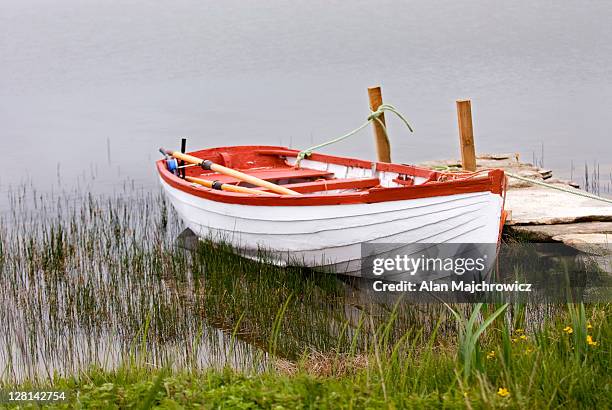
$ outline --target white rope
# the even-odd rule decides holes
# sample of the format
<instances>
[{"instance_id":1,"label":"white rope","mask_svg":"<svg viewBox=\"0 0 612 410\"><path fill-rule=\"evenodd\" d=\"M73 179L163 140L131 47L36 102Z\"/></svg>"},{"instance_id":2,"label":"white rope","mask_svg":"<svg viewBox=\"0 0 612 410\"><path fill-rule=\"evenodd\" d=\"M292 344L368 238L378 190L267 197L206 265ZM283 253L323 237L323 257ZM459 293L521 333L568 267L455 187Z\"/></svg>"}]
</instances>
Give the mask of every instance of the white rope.
<instances>
[{"instance_id":1,"label":"white rope","mask_svg":"<svg viewBox=\"0 0 612 410\"><path fill-rule=\"evenodd\" d=\"M575 195L584 197L612 204L612 199L605 198L583 191L575 189L566 188L561 186L555 185L532 179L520 176L509 172L505 172L506 175L513 178L533 184L557 190Z\"/></svg>"},{"instance_id":2,"label":"white rope","mask_svg":"<svg viewBox=\"0 0 612 410\"><path fill-rule=\"evenodd\" d=\"M387 139L388 139L387 129L386 129L385 125L379 117L386 111L393 113L402 120L409 130L413 133L413 129L405 117L393 106L389 104L381 104L376 111L371 112L367 118L366 122L355 129L345 134L320 144L308 148L299 152L296 161L296 167L299 167L302 160L310 156L314 150L339 142L357 133L369 125L370 122L375 121L380 125Z\"/></svg>"}]
</instances>

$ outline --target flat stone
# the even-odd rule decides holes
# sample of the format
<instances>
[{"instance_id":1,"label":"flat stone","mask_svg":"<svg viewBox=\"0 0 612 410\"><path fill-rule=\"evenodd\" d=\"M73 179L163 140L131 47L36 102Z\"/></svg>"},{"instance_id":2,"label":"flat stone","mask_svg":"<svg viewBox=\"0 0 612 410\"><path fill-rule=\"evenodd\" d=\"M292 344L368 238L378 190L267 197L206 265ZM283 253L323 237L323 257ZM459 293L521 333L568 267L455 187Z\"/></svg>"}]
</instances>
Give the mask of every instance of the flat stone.
<instances>
[{"instance_id":1,"label":"flat stone","mask_svg":"<svg viewBox=\"0 0 612 410\"><path fill-rule=\"evenodd\" d=\"M589 245L597 245L601 247L609 248L612 244L612 234L608 233L589 233L587 234L567 234L557 235L552 238L555 241L562 242L568 245L574 246Z\"/></svg>"},{"instance_id":2,"label":"flat stone","mask_svg":"<svg viewBox=\"0 0 612 410\"><path fill-rule=\"evenodd\" d=\"M519 160L519 153L484 153L486 154L481 154L477 155L477 159L488 159L497 160L512 159L513 161L518 162Z\"/></svg>"},{"instance_id":3,"label":"flat stone","mask_svg":"<svg viewBox=\"0 0 612 410\"><path fill-rule=\"evenodd\" d=\"M604 202L540 186L532 186L527 188L509 189L506 196L506 209L512 210L512 220L506 222L510 225L537 225L564 224L576 222L589 222L593 221L612 222L612 206ZM578 193L585 192L565 185L559 185Z\"/></svg>"},{"instance_id":4,"label":"flat stone","mask_svg":"<svg viewBox=\"0 0 612 410\"><path fill-rule=\"evenodd\" d=\"M552 238L556 241L564 243L565 245L570 246L588 255L589 260L595 262L602 271L612 275L612 234L602 234L592 233L590 234L572 234L558 235Z\"/></svg>"},{"instance_id":5,"label":"flat stone","mask_svg":"<svg viewBox=\"0 0 612 410\"><path fill-rule=\"evenodd\" d=\"M505 228L512 232L516 232L528 235L529 240L535 242L560 242L575 249L586 254L590 261L596 262L600 269L605 272L612 274L612 222L587 222L583 223L550 225L525 225L509 226Z\"/></svg>"},{"instance_id":6,"label":"flat stone","mask_svg":"<svg viewBox=\"0 0 612 410\"><path fill-rule=\"evenodd\" d=\"M547 183L556 184L568 185L574 188L580 188L580 185L577 183L573 181L569 180L554 178L552 178L546 181Z\"/></svg>"},{"instance_id":7,"label":"flat stone","mask_svg":"<svg viewBox=\"0 0 612 410\"><path fill-rule=\"evenodd\" d=\"M450 159L452 160L433 160L427 161L417 164L417 166L428 168L449 167L460 168L461 166L461 161L459 160L454 160Z\"/></svg>"},{"instance_id":8,"label":"flat stone","mask_svg":"<svg viewBox=\"0 0 612 410\"><path fill-rule=\"evenodd\" d=\"M544 179L548 179L552 177L552 170L542 169L538 169L538 171L542 177Z\"/></svg>"},{"instance_id":9,"label":"flat stone","mask_svg":"<svg viewBox=\"0 0 612 410\"><path fill-rule=\"evenodd\" d=\"M612 222L585 222L581 223L562 224L550 225L516 225L506 227L512 232L516 232L528 235L532 240L545 242L552 241L559 241L570 240L577 235L603 235L603 237L588 237L579 236L578 239L591 239L602 240L608 238L612 243Z\"/></svg>"},{"instance_id":10,"label":"flat stone","mask_svg":"<svg viewBox=\"0 0 612 410\"><path fill-rule=\"evenodd\" d=\"M528 234L534 241L558 241L574 247L580 244L607 241L612 233L612 205L604 202L578 195L532 184L529 182L509 177L505 208L511 212L511 219L506 222L507 229ZM552 171L529 164L520 162L518 154L509 153L494 154L482 154L477 157L477 169L496 168L503 169L508 173L541 182L545 180L549 183L579 194L583 193L574 182L553 178ZM424 162L421 166L430 167L452 167L461 169L461 161L455 159Z\"/></svg>"}]
</instances>

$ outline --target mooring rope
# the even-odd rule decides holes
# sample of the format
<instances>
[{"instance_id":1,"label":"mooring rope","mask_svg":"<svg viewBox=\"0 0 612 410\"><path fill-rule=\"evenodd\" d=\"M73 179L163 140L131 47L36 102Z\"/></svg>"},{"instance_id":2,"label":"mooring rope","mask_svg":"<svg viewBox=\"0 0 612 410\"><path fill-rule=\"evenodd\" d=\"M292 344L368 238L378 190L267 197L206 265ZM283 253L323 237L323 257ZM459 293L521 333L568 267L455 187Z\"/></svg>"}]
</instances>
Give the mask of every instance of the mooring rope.
<instances>
[{"instance_id":1,"label":"mooring rope","mask_svg":"<svg viewBox=\"0 0 612 410\"><path fill-rule=\"evenodd\" d=\"M387 129L385 125L379 117L386 111L392 112L400 118L412 133L413 129L405 117L393 106L389 104L381 104L376 111L372 111L363 124L351 131L345 134L320 144L308 148L299 152L295 166L299 167L302 160L310 156L314 150L317 150L321 148L341 141L348 138L353 135L354 135L366 127L373 121L377 121L383 130L386 137L388 139Z\"/></svg>"},{"instance_id":2,"label":"mooring rope","mask_svg":"<svg viewBox=\"0 0 612 410\"><path fill-rule=\"evenodd\" d=\"M600 196L576 189L571 189L537 180L524 177L508 172L504 170L505 175L523 181L533 184L579 196L612 204L612 199L605 198ZM461 170L461 167L445 166L433 166L432 169L440 171L448 171L455 172ZM469 178L475 175L490 170L486 168L481 170L470 173L473 174L468 177Z\"/></svg>"},{"instance_id":3,"label":"mooring rope","mask_svg":"<svg viewBox=\"0 0 612 410\"><path fill-rule=\"evenodd\" d=\"M612 204L612 199L606 198L580 190L567 188L524 177L512 173L506 172L504 173L508 176L519 180L549 188L584 197Z\"/></svg>"},{"instance_id":4,"label":"mooring rope","mask_svg":"<svg viewBox=\"0 0 612 410\"><path fill-rule=\"evenodd\" d=\"M310 156L314 150L317 150L326 146L334 144L350 137L354 135L366 127L373 121L377 121L384 132L386 138L388 139L388 133L385 125L379 117L386 111L392 112L400 118L406 125L410 132L415 132L407 120L395 107L390 104L381 104L376 111L372 111L363 124L351 131L345 134L322 143L308 148L299 152L294 166L299 167L302 160ZM518 179L532 184L541 186L579 196L612 204L612 199L605 198L600 196L579 190L567 188L524 177L505 171L505 174L512 178ZM451 167L446 166L432 167L437 170L451 170ZM478 173L486 170L476 171Z\"/></svg>"}]
</instances>

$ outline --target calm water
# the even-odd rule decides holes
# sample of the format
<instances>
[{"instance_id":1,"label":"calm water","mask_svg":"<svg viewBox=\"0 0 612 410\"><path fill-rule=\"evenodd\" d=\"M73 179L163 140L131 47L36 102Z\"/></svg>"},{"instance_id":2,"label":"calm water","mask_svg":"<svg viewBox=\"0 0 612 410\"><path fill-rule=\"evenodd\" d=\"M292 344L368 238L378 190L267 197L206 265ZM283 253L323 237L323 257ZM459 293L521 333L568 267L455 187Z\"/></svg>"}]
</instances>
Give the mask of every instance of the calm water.
<instances>
[{"instance_id":1,"label":"calm water","mask_svg":"<svg viewBox=\"0 0 612 410\"><path fill-rule=\"evenodd\" d=\"M417 131L410 135L396 121L390 124L394 161L413 162L459 155L454 100L460 98L472 98L477 148L480 152L518 152L528 161L544 147L544 166L553 168L558 175L569 176L572 159L581 177L585 161L599 163L604 182L612 170L612 143L608 121L612 107L612 1L525 1L503 2L473 1L466 5L452 1L382 2L375 7L367 1L336 2L258 2L182 0L154 5L141 0L84 2L76 0L36 1L4 0L0 5L0 136L3 152L0 190L10 183L29 181L41 189L78 187L99 192L117 190L118 182L130 179L143 186L156 185L152 164L160 145L178 147L179 136L188 136L190 148L240 144L280 144L303 148L354 128L367 116L366 86L382 84L385 100L404 111ZM370 131L328 151L369 158L375 154Z\"/></svg>"},{"instance_id":2,"label":"calm water","mask_svg":"<svg viewBox=\"0 0 612 410\"><path fill-rule=\"evenodd\" d=\"M10 325L0 345L0 377L22 377L58 369L69 373L93 363L110 366L129 355L147 317L151 319L149 342L155 360L173 357L179 365L206 365L208 359L227 356L229 333L247 311L240 334L252 337L239 345L240 357L248 357L252 346L267 345L270 335L257 335L251 330L266 329L290 295L287 287L265 282L234 288L231 283L248 283L252 272L233 272L220 260L204 261L218 274L217 292L193 292L192 266L164 264L176 250L160 246L142 250L122 243L132 238L137 245L154 243L132 232L168 234L150 227L163 220L154 211L160 202L152 193L157 183L153 165L159 146L178 147L179 137L188 135L190 148L243 144L281 144L304 148L357 127L368 114L366 87L381 83L385 99L405 112L417 131L411 135L396 122L390 121L394 161L409 162L459 155L454 100L472 98L477 147L480 152L520 152L525 160L540 156L544 145L544 165L567 177L572 159L580 176L585 161L599 163L604 181L612 168L612 146L607 121L612 111L612 2L501 2L473 1L466 5L451 1L405 2L298 2L294 3L184 0L154 4L144 1L6 0L0 2L0 138L2 153L0 192L26 181L41 191L54 191L37 203L31 190L0 195L1 215L22 237L3 236L11 258L0 278L0 318ZM285 323L295 323L295 329L282 329L287 347L306 345L324 349L337 344L333 318L347 319L344 303L326 311L329 301L292 299ZM39 258L24 257L29 236L50 231L59 204L68 209L72 198L90 190L104 198L66 230L66 242L36 242ZM346 143L331 147L329 152L371 158L375 155L369 130ZM297 294L319 296L319 283L296 274ZM114 190L124 212L109 213L107 193ZM108 253L100 237L125 253ZM33 205L35 217L21 210ZM59 250L48 258L46 249ZM261 275L273 282L277 275ZM228 282L227 271L236 277Z\"/></svg>"}]
</instances>

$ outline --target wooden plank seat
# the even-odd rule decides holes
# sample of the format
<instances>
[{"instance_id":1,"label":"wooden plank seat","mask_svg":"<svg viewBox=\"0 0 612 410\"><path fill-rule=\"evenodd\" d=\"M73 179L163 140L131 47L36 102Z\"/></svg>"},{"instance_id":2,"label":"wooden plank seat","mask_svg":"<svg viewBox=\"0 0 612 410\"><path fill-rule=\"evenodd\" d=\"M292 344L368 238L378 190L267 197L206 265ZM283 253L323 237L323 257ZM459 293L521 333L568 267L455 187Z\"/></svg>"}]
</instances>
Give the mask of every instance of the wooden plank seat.
<instances>
[{"instance_id":1,"label":"wooden plank seat","mask_svg":"<svg viewBox=\"0 0 612 410\"><path fill-rule=\"evenodd\" d=\"M346 179L325 179L309 182L286 184L282 185L282 186L301 193L311 193L315 192L336 190L343 189L362 189L374 187L379 185L380 181L378 178L350 178Z\"/></svg>"},{"instance_id":2,"label":"wooden plank seat","mask_svg":"<svg viewBox=\"0 0 612 410\"><path fill-rule=\"evenodd\" d=\"M334 175L332 172L301 168L297 169L288 167L281 169L277 168L259 169L252 169L240 170L249 175L268 181L274 181L290 179L317 178L330 178ZM241 181L230 176L214 173L202 173L197 177L213 181L219 181L222 183L235 184Z\"/></svg>"}]
</instances>

